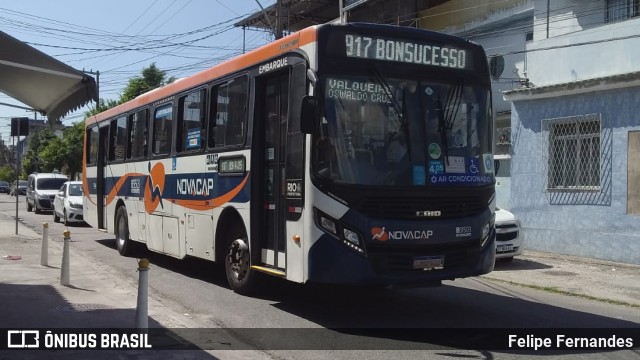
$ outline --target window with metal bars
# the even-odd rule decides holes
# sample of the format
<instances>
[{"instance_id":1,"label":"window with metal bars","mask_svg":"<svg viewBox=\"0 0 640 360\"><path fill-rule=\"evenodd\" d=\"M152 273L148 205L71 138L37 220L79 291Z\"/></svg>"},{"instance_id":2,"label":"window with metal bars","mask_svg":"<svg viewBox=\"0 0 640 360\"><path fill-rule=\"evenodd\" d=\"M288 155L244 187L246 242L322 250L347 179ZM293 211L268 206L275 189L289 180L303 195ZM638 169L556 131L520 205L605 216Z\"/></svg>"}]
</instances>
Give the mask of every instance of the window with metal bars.
<instances>
[{"instance_id":1,"label":"window with metal bars","mask_svg":"<svg viewBox=\"0 0 640 360\"><path fill-rule=\"evenodd\" d=\"M601 146L600 142L601 134L601 121L599 113L565 118L546 120L548 132L548 173L547 190L577 190L592 191L600 189L601 175Z\"/></svg>"},{"instance_id":2,"label":"window with metal bars","mask_svg":"<svg viewBox=\"0 0 640 360\"><path fill-rule=\"evenodd\" d=\"M606 5L605 22L609 23L614 22L622 21L627 19L633 17L640 15L640 0L606 0Z\"/></svg>"}]
</instances>

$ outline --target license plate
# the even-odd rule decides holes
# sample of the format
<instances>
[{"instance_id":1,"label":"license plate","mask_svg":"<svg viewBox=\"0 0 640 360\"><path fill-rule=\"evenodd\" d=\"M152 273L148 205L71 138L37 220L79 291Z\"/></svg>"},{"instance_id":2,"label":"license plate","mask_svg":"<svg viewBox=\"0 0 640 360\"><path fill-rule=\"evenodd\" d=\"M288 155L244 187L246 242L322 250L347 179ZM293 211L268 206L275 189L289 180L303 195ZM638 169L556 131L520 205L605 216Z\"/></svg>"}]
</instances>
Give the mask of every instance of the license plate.
<instances>
[{"instance_id":1,"label":"license plate","mask_svg":"<svg viewBox=\"0 0 640 360\"><path fill-rule=\"evenodd\" d=\"M506 244L504 245L497 245L497 252L508 252L513 251L513 245L511 244Z\"/></svg>"},{"instance_id":2,"label":"license plate","mask_svg":"<svg viewBox=\"0 0 640 360\"><path fill-rule=\"evenodd\" d=\"M413 269L442 269L444 264L444 256L423 256L419 257L415 257L413 261Z\"/></svg>"}]
</instances>

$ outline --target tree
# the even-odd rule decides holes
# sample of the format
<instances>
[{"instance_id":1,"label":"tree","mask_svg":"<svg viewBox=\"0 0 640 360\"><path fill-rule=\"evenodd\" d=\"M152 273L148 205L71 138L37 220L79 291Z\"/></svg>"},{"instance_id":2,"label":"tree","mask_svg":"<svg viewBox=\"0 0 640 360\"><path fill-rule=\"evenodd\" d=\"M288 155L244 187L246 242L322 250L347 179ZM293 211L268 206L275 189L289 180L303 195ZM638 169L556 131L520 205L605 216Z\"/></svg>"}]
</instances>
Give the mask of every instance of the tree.
<instances>
[{"instance_id":1,"label":"tree","mask_svg":"<svg viewBox=\"0 0 640 360\"><path fill-rule=\"evenodd\" d=\"M9 182L13 182L15 179L15 171L14 171L12 166L8 165L5 165L0 167L0 180Z\"/></svg>"},{"instance_id":2,"label":"tree","mask_svg":"<svg viewBox=\"0 0 640 360\"><path fill-rule=\"evenodd\" d=\"M73 179L75 175L82 172L83 151L84 135L84 130L85 126L84 121L74 124L72 127L68 128L64 131L62 143L63 149L63 153L65 154L66 164L66 173Z\"/></svg>"},{"instance_id":3,"label":"tree","mask_svg":"<svg viewBox=\"0 0 640 360\"><path fill-rule=\"evenodd\" d=\"M130 79L120 98L120 104L130 100L131 100L144 93L159 87L166 85L176 80L172 77L165 79L166 75L166 71L161 71L153 62L149 67L142 69L142 77L135 77Z\"/></svg>"},{"instance_id":4,"label":"tree","mask_svg":"<svg viewBox=\"0 0 640 360\"><path fill-rule=\"evenodd\" d=\"M116 100L109 99L107 100L100 98L97 106L89 111L85 112L85 117L91 117L116 106L120 103Z\"/></svg>"},{"instance_id":5,"label":"tree","mask_svg":"<svg viewBox=\"0 0 640 360\"><path fill-rule=\"evenodd\" d=\"M58 137L48 128L42 128L36 132L29 135L28 147L22 159L22 166L21 173L23 178L27 178L29 174L38 171L49 171L54 169L49 167L48 163L46 167L41 168L40 159L40 150L49 143L53 139Z\"/></svg>"},{"instance_id":6,"label":"tree","mask_svg":"<svg viewBox=\"0 0 640 360\"><path fill-rule=\"evenodd\" d=\"M71 178L82 171L82 148L84 132L84 122L79 122L64 130L62 138L57 138L52 139L45 145L40 148L40 168L44 171L49 172L57 169L66 174Z\"/></svg>"},{"instance_id":7,"label":"tree","mask_svg":"<svg viewBox=\"0 0 640 360\"><path fill-rule=\"evenodd\" d=\"M72 178L82 171L82 159L84 139L84 120L66 129L61 139L56 137L49 129L41 130L39 135L31 138L29 146L23 159L22 172L26 176L35 171L44 171L49 172L55 169L59 170ZM176 79L172 77L167 79L164 71L159 70L154 63L143 69L141 76L130 79L119 100L109 100L101 98L95 109L85 112L87 118L107 110L136 97L143 93L172 82Z\"/></svg>"}]
</instances>

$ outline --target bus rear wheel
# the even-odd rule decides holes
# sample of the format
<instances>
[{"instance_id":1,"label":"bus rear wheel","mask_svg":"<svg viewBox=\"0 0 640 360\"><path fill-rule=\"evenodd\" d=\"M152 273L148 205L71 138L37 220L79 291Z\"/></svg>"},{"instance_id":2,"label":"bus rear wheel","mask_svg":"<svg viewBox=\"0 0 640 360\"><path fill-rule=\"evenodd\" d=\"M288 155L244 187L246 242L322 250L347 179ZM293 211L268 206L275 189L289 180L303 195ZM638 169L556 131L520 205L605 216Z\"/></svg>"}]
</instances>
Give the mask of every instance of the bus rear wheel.
<instances>
[{"instance_id":1,"label":"bus rear wheel","mask_svg":"<svg viewBox=\"0 0 640 360\"><path fill-rule=\"evenodd\" d=\"M132 253L132 242L129 238L128 220L127 215L126 208L123 206L117 209L115 222L116 226L115 236L116 248L121 256L130 256Z\"/></svg>"},{"instance_id":2,"label":"bus rear wheel","mask_svg":"<svg viewBox=\"0 0 640 360\"><path fill-rule=\"evenodd\" d=\"M237 293L244 295L248 295L252 293L256 290L256 272L251 269L250 251L247 242L247 237L243 230L233 231L227 254L225 258L225 271L228 282L232 290Z\"/></svg>"}]
</instances>

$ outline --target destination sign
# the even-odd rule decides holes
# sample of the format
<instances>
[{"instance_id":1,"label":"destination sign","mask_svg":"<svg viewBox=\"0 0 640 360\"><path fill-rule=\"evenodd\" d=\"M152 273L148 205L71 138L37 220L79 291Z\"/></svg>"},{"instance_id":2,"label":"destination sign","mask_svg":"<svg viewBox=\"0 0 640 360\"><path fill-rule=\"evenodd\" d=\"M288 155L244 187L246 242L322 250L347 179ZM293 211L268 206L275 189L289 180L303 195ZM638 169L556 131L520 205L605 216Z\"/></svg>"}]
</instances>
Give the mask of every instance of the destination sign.
<instances>
[{"instance_id":1,"label":"destination sign","mask_svg":"<svg viewBox=\"0 0 640 360\"><path fill-rule=\"evenodd\" d=\"M345 56L350 57L399 62L423 65L436 66L457 69L471 69L471 61L470 54L467 50L444 46L438 46L433 44L416 42L409 40L402 40L387 38L372 37L350 34L345 34Z\"/></svg>"},{"instance_id":2,"label":"destination sign","mask_svg":"<svg viewBox=\"0 0 640 360\"><path fill-rule=\"evenodd\" d=\"M378 103L391 103L391 99L388 92L393 90L390 86L388 90L381 85L376 83L364 81L360 81L349 79L340 79L328 78L326 85L326 97L328 98L344 100L351 100Z\"/></svg>"}]
</instances>

